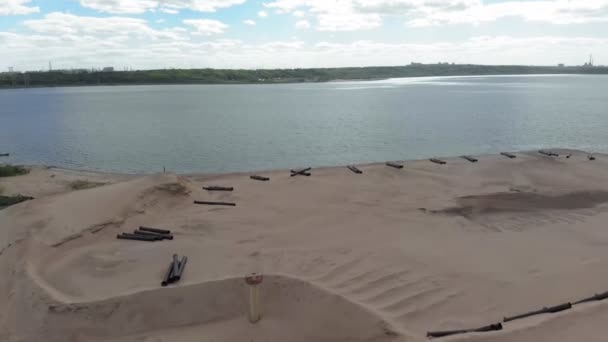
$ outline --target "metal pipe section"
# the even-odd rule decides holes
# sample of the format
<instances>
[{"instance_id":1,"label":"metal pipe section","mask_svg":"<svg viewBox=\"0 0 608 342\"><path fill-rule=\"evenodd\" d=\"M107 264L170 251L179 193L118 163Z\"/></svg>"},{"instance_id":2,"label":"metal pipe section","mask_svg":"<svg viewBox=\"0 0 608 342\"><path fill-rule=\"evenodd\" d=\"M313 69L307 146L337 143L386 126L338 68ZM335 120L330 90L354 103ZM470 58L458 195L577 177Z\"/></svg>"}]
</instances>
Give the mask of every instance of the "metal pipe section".
<instances>
[{"instance_id":1,"label":"metal pipe section","mask_svg":"<svg viewBox=\"0 0 608 342\"><path fill-rule=\"evenodd\" d=\"M172 264L171 262L172 267L172 271L170 279L171 284L172 283L180 279L177 278L177 273L179 272L180 264L179 259L177 254L173 254L172 259Z\"/></svg>"},{"instance_id":2,"label":"metal pipe section","mask_svg":"<svg viewBox=\"0 0 608 342\"><path fill-rule=\"evenodd\" d=\"M551 151L541 150L539 150L538 153L548 156L553 156L557 157L560 155Z\"/></svg>"},{"instance_id":3,"label":"metal pipe section","mask_svg":"<svg viewBox=\"0 0 608 342\"><path fill-rule=\"evenodd\" d=\"M427 337L431 338L435 338L448 336L458 334L470 333L475 332L481 332L498 331L503 329L502 323L497 323L486 326L482 327L473 329L451 330L443 331L435 331L427 332Z\"/></svg>"},{"instance_id":4,"label":"metal pipe section","mask_svg":"<svg viewBox=\"0 0 608 342\"><path fill-rule=\"evenodd\" d=\"M307 168L293 170L290 170L291 174L290 176L293 177L299 175L309 176L311 175L308 171L312 170L311 169L311 167L307 167Z\"/></svg>"},{"instance_id":5,"label":"metal pipe section","mask_svg":"<svg viewBox=\"0 0 608 342\"><path fill-rule=\"evenodd\" d=\"M233 187L215 186L206 186L208 187L203 187L204 190L211 191L233 191L234 189Z\"/></svg>"},{"instance_id":6,"label":"metal pipe section","mask_svg":"<svg viewBox=\"0 0 608 342\"><path fill-rule=\"evenodd\" d=\"M167 274L166 272L165 276L160 284L162 286L166 286L172 283L173 281L173 263L172 261L169 265L169 269L167 269Z\"/></svg>"},{"instance_id":7,"label":"metal pipe section","mask_svg":"<svg viewBox=\"0 0 608 342\"><path fill-rule=\"evenodd\" d=\"M169 240L173 240L173 235L156 233L147 231L135 230L134 229L133 234L140 235L151 236L155 237L159 240L163 240L165 239Z\"/></svg>"},{"instance_id":8,"label":"metal pipe section","mask_svg":"<svg viewBox=\"0 0 608 342\"><path fill-rule=\"evenodd\" d=\"M141 226L138 228L143 231L154 232L154 233L163 234L171 234L171 231L169 230L160 229L156 228L153 228Z\"/></svg>"},{"instance_id":9,"label":"metal pipe section","mask_svg":"<svg viewBox=\"0 0 608 342\"><path fill-rule=\"evenodd\" d=\"M119 239L134 240L152 242L157 241L156 238L147 236L131 234L126 233L122 233L117 235L116 238Z\"/></svg>"},{"instance_id":10,"label":"metal pipe section","mask_svg":"<svg viewBox=\"0 0 608 342\"><path fill-rule=\"evenodd\" d=\"M136 235L149 237L153 238L158 241L163 240L164 240L163 236L161 235L149 232L134 230L133 235Z\"/></svg>"},{"instance_id":11,"label":"metal pipe section","mask_svg":"<svg viewBox=\"0 0 608 342\"><path fill-rule=\"evenodd\" d=\"M603 300L608 299L608 291L606 291L606 292L598 294L593 295L593 296L582 299L573 303L573 304L577 304L594 301L599 301Z\"/></svg>"},{"instance_id":12,"label":"metal pipe section","mask_svg":"<svg viewBox=\"0 0 608 342\"><path fill-rule=\"evenodd\" d=\"M547 313L554 313L570 309L573 305L569 302L567 303L566 303L551 307L545 307L539 310L533 311L518 315L509 317L504 317L503 322L507 322L532 316Z\"/></svg>"},{"instance_id":13,"label":"metal pipe section","mask_svg":"<svg viewBox=\"0 0 608 342\"><path fill-rule=\"evenodd\" d=\"M208 205L213 205L232 206L236 206L236 203L228 202L224 202L206 201L199 201L195 200L194 203L195 204Z\"/></svg>"},{"instance_id":14,"label":"metal pipe section","mask_svg":"<svg viewBox=\"0 0 608 342\"><path fill-rule=\"evenodd\" d=\"M179 281L181 278L185 269L188 258L185 256L184 255L179 263L177 270L173 276L174 281Z\"/></svg>"},{"instance_id":15,"label":"metal pipe section","mask_svg":"<svg viewBox=\"0 0 608 342\"><path fill-rule=\"evenodd\" d=\"M391 162L387 162L386 165L394 168L401 169L403 168L403 165Z\"/></svg>"},{"instance_id":16,"label":"metal pipe section","mask_svg":"<svg viewBox=\"0 0 608 342\"><path fill-rule=\"evenodd\" d=\"M348 168L348 169L357 174L362 174L363 172L359 169L356 167L352 165L350 165L346 167Z\"/></svg>"}]
</instances>

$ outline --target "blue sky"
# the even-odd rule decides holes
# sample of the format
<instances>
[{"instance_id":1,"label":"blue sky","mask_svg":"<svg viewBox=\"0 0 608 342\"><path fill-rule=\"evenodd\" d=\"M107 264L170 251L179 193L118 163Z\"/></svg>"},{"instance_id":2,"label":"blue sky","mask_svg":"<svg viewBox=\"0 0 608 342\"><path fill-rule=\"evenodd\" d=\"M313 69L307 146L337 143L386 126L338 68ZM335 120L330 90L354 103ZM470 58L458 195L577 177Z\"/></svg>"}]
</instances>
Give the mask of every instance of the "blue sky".
<instances>
[{"instance_id":1,"label":"blue sky","mask_svg":"<svg viewBox=\"0 0 608 342\"><path fill-rule=\"evenodd\" d=\"M56 68L96 68L110 65L119 68L128 67L136 69L199 67L231 68L322 67L408 64L412 62L452 62L461 63L553 65L559 63L573 65L582 64L593 53L596 64L608 64L608 0L63 0L0 0L0 71L12 67L17 70L37 70L46 68L50 60Z\"/></svg>"}]
</instances>

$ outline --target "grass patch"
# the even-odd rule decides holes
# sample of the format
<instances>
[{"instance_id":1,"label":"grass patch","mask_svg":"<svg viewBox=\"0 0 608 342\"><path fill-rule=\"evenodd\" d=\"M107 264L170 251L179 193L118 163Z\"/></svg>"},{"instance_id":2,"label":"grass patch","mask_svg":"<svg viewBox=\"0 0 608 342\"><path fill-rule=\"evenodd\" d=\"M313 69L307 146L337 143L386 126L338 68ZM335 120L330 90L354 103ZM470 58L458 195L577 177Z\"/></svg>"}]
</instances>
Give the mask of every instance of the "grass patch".
<instances>
[{"instance_id":1,"label":"grass patch","mask_svg":"<svg viewBox=\"0 0 608 342\"><path fill-rule=\"evenodd\" d=\"M10 196L4 196L0 195L0 209L3 209L9 206L17 204L28 200L32 200L34 198L32 197L20 195Z\"/></svg>"},{"instance_id":2,"label":"grass patch","mask_svg":"<svg viewBox=\"0 0 608 342\"><path fill-rule=\"evenodd\" d=\"M0 165L0 177L7 177L23 175L29 173L29 169L26 168L22 166L6 165Z\"/></svg>"},{"instance_id":3,"label":"grass patch","mask_svg":"<svg viewBox=\"0 0 608 342\"><path fill-rule=\"evenodd\" d=\"M93 188L105 185L105 183L88 181L86 180L76 180L69 183L69 187L73 190L80 190Z\"/></svg>"}]
</instances>

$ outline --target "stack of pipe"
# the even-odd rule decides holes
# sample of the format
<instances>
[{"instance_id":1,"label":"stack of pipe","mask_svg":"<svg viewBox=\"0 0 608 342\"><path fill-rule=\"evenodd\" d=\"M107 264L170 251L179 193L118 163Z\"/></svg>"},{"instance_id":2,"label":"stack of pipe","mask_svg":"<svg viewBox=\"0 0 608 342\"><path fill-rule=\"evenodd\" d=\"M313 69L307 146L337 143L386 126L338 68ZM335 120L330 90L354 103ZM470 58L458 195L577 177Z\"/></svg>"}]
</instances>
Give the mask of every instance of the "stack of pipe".
<instances>
[{"instance_id":1,"label":"stack of pipe","mask_svg":"<svg viewBox=\"0 0 608 342\"><path fill-rule=\"evenodd\" d=\"M188 259L186 256L183 256L180 261L177 254L173 254L173 257L168 269L161 283L163 287L176 282L180 281Z\"/></svg>"},{"instance_id":2,"label":"stack of pipe","mask_svg":"<svg viewBox=\"0 0 608 342\"><path fill-rule=\"evenodd\" d=\"M134 229L133 233L122 233L117 235L117 239L122 239L144 241L151 242L165 240L173 240L173 236L170 230L159 229L155 228L145 227L142 226L135 230Z\"/></svg>"}]
</instances>

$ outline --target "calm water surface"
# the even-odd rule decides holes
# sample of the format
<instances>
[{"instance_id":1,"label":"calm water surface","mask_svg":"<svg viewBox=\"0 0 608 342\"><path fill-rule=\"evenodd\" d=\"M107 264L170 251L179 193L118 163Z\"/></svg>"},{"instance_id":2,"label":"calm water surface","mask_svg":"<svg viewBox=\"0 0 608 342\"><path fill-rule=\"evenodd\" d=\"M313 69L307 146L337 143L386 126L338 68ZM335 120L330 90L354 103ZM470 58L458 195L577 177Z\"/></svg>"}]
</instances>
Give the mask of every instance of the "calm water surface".
<instances>
[{"instance_id":1,"label":"calm water surface","mask_svg":"<svg viewBox=\"0 0 608 342\"><path fill-rule=\"evenodd\" d=\"M566 147L608 153L608 76L561 75L557 76L448 77L442 78L396 79L382 81L276 85L200 85L89 87L0 90L0 152L12 152L11 158L0 158L11 163L44 164L73 168L122 172L157 172L163 167L176 172L228 172L408 159L554 147Z\"/></svg>"}]
</instances>

